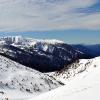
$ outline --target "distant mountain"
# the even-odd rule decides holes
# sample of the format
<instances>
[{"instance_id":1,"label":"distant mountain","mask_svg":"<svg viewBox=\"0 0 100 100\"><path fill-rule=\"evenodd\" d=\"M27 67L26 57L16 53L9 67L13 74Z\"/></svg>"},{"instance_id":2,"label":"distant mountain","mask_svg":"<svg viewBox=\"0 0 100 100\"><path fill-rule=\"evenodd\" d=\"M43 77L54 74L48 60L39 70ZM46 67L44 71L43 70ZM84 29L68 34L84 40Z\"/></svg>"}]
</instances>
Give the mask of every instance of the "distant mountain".
<instances>
[{"instance_id":1,"label":"distant mountain","mask_svg":"<svg viewBox=\"0 0 100 100\"><path fill-rule=\"evenodd\" d=\"M26 97L26 98L31 95L31 96L33 95L35 96L41 94L41 93L49 91L63 85L60 81L58 81L52 77L50 77L47 75L30 68L27 67L17 63L9 59L2 56L0 56L0 100L4 98L9 98L13 100L18 98L21 98L19 99L24 100L25 95ZM19 95L16 97L15 96L15 95Z\"/></svg>"},{"instance_id":2,"label":"distant mountain","mask_svg":"<svg viewBox=\"0 0 100 100\"><path fill-rule=\"evenodd\" d=\"M82 52L88 55L92 58L92 57L96 57L100 56L100 44L92 45L84 45L81 44L77 45L71 45L76 48Z\"/></svg>"},{"instance_id":3,"label":"distant mountain","mask_svg":"<svg viewBox=\"0 0 100 100\"><path fill-rule=\"evenodd\" d=\"M76 49L69 45L61 41L57 40L38 40L26 38L16 37L5 37L7 38L2 38L1 41L2 41L0 47L0 54L7 57L24 65L29 67L34 68L42 72L55 71L59 70L63 68L65 64L69 64L78 59L83 58L90 58L87 55L82 52L80 52L76 47Z\"/></svg>"}]
</instances>

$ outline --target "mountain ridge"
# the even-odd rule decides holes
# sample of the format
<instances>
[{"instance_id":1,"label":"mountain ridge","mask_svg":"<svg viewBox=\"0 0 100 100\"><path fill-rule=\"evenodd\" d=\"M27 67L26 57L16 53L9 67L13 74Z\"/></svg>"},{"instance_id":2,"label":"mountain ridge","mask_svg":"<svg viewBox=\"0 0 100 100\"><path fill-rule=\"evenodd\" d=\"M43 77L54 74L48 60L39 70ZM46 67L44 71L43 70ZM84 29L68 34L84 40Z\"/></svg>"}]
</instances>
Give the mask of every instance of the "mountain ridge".
<instances>
[{"instance_id":1,"label":"mountain ridge","mask_svg":"<svg viewBox=\"0 0 100 100\"><path fill-rule=\"evenodd\" d=\"M65 43L59 43L53 44L49 44L43 41L41 42L35 42L34 39L27 39L27 38L25 39L21 37L9 37L7 38L3 38L0 40L6 43L1 43L1 48L0 46L1 50L0 53L4 56L9 57L9 58L18 62L26 66L33 68L42 72L47 72L59 70L64 67L65 64L69 64L73 62L75 60L83 58L87 58L89 57L77 49L75 49L71 46ZM27 59L24 59L25 58Z\"/></svg>"}]
</instances>

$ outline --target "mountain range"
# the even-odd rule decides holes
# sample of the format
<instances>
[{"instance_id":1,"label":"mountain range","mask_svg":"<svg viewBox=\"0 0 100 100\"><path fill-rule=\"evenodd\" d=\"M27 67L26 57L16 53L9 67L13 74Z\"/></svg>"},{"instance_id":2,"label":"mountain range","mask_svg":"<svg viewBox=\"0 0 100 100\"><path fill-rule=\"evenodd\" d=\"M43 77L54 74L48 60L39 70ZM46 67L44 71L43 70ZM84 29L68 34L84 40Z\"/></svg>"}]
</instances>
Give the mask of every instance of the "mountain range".
<instances>
[{"instance_id":1,"label":"mountain range","mask_svg":"<svg viewBox=\"0 0 100 100\"><path fill-rule=\"evenodd\" d=\"M100 85L100 59L99 55L100 45L81 45L83 44L77 45L70 45L58 40L40 40L28 38L26 38L19 36L11 36L7 37L4 37L0 38L0 100L67 100L65 99L72 100L85 100L95 100L93 99L99 100L100 96L99 97L100 88L99 83Z\"/></svg>"},{"instance_id":2,"label":"mountain range","mask_svg":"<svg viewBox=\"0 0 100 100\"><path fill-rule=\"evenodd\" d=\"M9 58L19 63L29 67L32 68L33 68L42 72L47 72L59 70L63 68L65 64L69 64L73 62L78 59L87 58L89 58L90 57L86 54L80 51L76 48L73 48L72 46L65 43L61 41L57 40L37 40L28 38L24 38L20 37L16 36L18 37L5 37L1 39L0 52L1 55Z\"/></svg>"}]
</instances>

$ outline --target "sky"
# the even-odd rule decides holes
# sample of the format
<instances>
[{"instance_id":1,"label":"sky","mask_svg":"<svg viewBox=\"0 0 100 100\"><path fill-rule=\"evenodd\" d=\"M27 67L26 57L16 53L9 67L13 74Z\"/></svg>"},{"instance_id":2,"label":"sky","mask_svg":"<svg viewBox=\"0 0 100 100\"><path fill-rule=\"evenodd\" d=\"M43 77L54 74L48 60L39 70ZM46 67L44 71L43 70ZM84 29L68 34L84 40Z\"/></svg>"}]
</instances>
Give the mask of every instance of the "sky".
<instances>
[{"instance_id":1,"label":"sky","mask_svg":"<svg viewBox=\"0 0 100 100\"><path fill-rule=\"evenodd\" d=\"M0 36L15 35L19 35L31 37L36 38L59 39L69 43L82 43L99 44L100 42L100 0L0 0Z\"/></svg>"}]
</instances>

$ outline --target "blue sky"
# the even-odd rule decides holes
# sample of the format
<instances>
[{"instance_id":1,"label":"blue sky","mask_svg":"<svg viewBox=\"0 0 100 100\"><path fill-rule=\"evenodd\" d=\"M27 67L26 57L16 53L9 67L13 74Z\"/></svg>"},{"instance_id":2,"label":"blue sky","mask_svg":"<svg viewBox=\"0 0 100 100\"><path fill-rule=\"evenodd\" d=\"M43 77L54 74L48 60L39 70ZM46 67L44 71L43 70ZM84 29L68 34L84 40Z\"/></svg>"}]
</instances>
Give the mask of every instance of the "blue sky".
<instances>
[{"instance_id":1,"label":"blue sky","mask_svg":"<svg viewBox=\"0 0 100 100\"><path fill-rule=\"evenodd\" d=\"M3 36L8 36L6 35L11 36L13 36L20 35L24 37L27 37L39 39L58 39L63 41L69 44L100 44L100 31L98 30L81 30L77 29L79 30L64 30L60 31L62 30L58 31L60 30L56 31L58 30L54 31L41 31L27 32L8 32L10 33L5 32L0 34L1 38Z\"/></svg>"},{"instance_id":2,"label":"blue sky","mask_svg":"<svg viewBox=\"0 0 100 100\"><path fill-rule=\"evenodd\" d=\"M35 38L48 38L52 39L53 38L60 39L66 42L71 43L100 43L100 0L0 0L0 36L15 35L22 35Z\"/></svg>"}]
</instances>

